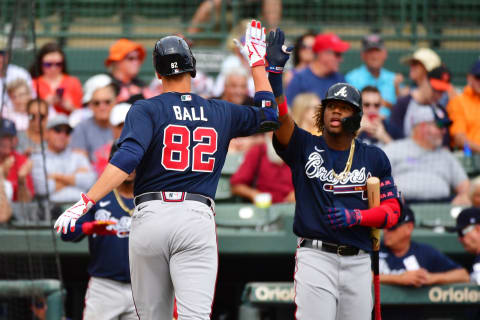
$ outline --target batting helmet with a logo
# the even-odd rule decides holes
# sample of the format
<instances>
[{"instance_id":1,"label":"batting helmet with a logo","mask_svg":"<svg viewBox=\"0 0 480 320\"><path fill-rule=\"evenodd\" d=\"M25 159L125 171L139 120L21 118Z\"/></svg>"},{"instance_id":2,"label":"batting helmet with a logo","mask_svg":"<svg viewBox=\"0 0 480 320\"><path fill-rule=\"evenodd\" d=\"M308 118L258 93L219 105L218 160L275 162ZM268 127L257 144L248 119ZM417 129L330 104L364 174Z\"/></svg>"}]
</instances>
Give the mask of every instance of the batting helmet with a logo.
<instances>
[{"instance_id":1,"label":"batting helmet with a logo","mask_svg":"<svg viewBox=\"0 0 480 320\"><path fill-rule=\"evenodd\" d=\"M321 101L324 108L329 102L336 101L342 101L347 103L352 106L355 112L352 116L342 119L342 123L344 128L348 131L352 132L356 132L360 128L360 124L363 113L361 101L361 95L358 89L351 85L346 83L338 83L333 85L328 89L325 98Z\"/></svg>"},{"instance_id":2,"label":"batting helmet with a logo","mask_svg":"<svg viewBox=\"0 0 480 320\"><path fill-rule=\"evenodd\" d=\"M153 51L153 64L156 71L162 76L167 76L190 72L193 78L196 74L196 61L186 41L180 37L176 36L167 36L157 41Z\"/></svg>"}]
</instances>

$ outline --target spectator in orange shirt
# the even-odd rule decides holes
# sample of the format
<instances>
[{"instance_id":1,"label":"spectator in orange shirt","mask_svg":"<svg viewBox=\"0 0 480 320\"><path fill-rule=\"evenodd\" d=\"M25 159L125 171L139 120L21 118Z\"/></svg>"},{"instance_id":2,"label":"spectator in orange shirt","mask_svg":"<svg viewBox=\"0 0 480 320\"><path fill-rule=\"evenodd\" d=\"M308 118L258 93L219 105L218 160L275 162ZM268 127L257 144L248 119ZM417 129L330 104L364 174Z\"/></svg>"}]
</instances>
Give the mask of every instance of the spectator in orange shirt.
<instances>
[{"instance_id":1,"label":"spectator in orange shirt","mask_svg":"<svg viewBox=\"0 0 480 320\"><path fill-rule=\"evenodd\" d=\"M265 134L265 143L259 144L252 147L247 153L243 162L236 172L231 178L232 193L245 198L256 204L257 196L263 193L269 193L271 196L272 203L289 202L294 202L295 200L292 178L290 169L280 158L275 152L272 143L272 133Z\"/></svg>"},{"instance_id":2,"label":"spectator in orange shirt","mask_svg":"<svg viewBox=\"0 0 480 320\"><path fill-rule=\"evenodd\" d=\"M0 169L13 191L13 201L30 202L34 193L33 182L30 173L32 169L32 162L25 156L18 154L14 149L14 139L16 135L16 131L15 124L11 121L7 119L0 119Z\"/></svg>"},{"instance_id":3,"label":"spectator in orange shirt","mask_svg":"<svg viewBox=\"0 0 480 320\"><path fill-rule=\"evenodd\" d=\"M82 87L80 81L75 77L68 75L66 59L64 53L56 43L46 43L40 50L36 58L34 64L29 68L33 79L33 87L41 99L43 99L53 106L57 112L69 115L73 110L81 107L82 91Z\"/></svg>"},{"instance_id":4,"label":"spectator in orange shirt","mask_svg":"<svg viewBox=\"0 0 480 320\"><path fill-rule=\"evenodd\" d=\"M467 78L467 85L462 93L458 95L449 102L447 109L450 119L454 122L450 128L450 132L453 142L453 146L463 149L467 144L473 152L480 153L480 67L480 59L473 64Z\"/></svg>"}]
</instances>

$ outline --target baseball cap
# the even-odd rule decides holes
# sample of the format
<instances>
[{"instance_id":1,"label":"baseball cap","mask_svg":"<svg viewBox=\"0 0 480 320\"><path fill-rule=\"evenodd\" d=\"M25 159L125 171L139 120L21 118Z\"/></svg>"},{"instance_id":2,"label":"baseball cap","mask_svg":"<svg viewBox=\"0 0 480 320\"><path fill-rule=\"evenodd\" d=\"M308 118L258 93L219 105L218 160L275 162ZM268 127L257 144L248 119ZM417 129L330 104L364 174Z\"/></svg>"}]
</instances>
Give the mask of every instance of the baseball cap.
<instances>
[{"instance_id":1,"label":"baseball cap","mask_svg":"<svg viewBox=\"0 0 480 320\"><path fill-rule=\"evenodd\" d=\"M434 106L428 105L430 106L422 106L418 108L416 112L412 116L412 127L420 123L427 122L434 122L437 126L441 128L445 128L451 125L451 121L448 116L445 110L440 107Z\"/></svg>"},{"instance_id":2,"label":"baseball cap","mask_svg":"<svg viewBox=\"0 0 480 320\"><path fill-rule=\"evenodd\" d=\"M316 35L315 42L313 46L313 51L316 53L327 50L331 50L335 52L339 52L342 53L348 50L350 46L349 42L342 41L336 34L332 33L324 33Z\"/></svg>"},{"instance_id":3,"label":"baseball cap","mask_svg":"<svg viewBox=\"0 0 480 320\"><path fill-rule=\"evenodd\" d=\"M476 61L472 66L469 73L475 76L480 76L480 59Z\"/></svg>"},{"instance_id":4,"label":"baseball cap","mask_svg":"<svg viewBox=\"0 0 480 320\"><path fill-rule=\"evenodd\" d=\"M93 76L86 81L83 87L83 92L84 92L82 100L82 103L85 104L89 102L92 98L94 92L98 89L103 88L111 84L112 84L112 78L109 76L105 74L99 74L94 76Z\"/></svg>"},{"instance_id":5,"label":"baseball cap","mask_svg":"<svg viewBox=\"0 0 480 320\"><path fill-rule=\"evenodd\" d=\"M431 71L428 74L429 81L433 89L439 91L446 91L451 89L451 74L449 70L444 66L440 66L435 68Z\"/></svg>"},{"instance_id":6,"label":"baseball cap","mask_svg":"<svg viewBox=\"0 0 480 320\"><path fill-rule=\"evenodd\" d=\"M413 222L411 223L415 223L415 216L413 211L408 205L404 204L402 210L402 215L397 223L397 224L390 228L388 229L390 230L394 230L398 228L400 226L406 223Z\"/></svg>"},{"instance_id":7,"label":"baseball cap","mask_svg":"<svg viewBox=\"0 0 480 320\"><path fill-rule=\"evenodd\" d=\"M402 58L402 63L406 63L409 64L413 61L419 61L425 68L428 72L432 71L435 68L440 66L441 64L441 60L437 53L436 53L432 50L428 48L418 48L413 54L406 57Z\"/></svg>"},{"instance_id":8,"label":"baseball cap","mask_svg":"<svg viewBox=\"0 0 480 320\"><path fill-rule=\"evenodd\" d=\"M109 121L112 126L117 126L125 122L125 119L128 112L131 106L131 104L127 103L119 103L113 107L110 113Z\"/></svg>"},{"instance_id":9,"label":"baseball cap","mask_svg":"<svg viewBox=\"0 0 480 320\"><path fill-rule=\"evenodd\" d=\"M382 38L377 34L372 34L365 36L362 40L362 50L365 51L372 49L384 49L384 42Z\"/></svg>"},{"instance_id":10,"label":"baseball cap","mask_svg":"<svg viewBox=\"0 0 480 320\"><path fill-rule=\"evenodd\" d=\"M14 122L8 119L2 118L0 118L0 137L12 136L12 137L16 136L17 132L16 127Z\"/></svg>"},{"instance_id":11,"label":"baseball cap","mask_svg":"<svg viewBox=\"0 0 480 320\"><path fill-rule=\"evenodd\" d=\"M124 38L117 40L110 48L109 51L109 56L105 61L105 65L108 66L113 62L119 61L124 59L127 54L133 51L138 50L140 58L142 62L145 58L146 52L145 48L140 44Z\"/></svg>"},{"instance_id":12,"label":"baseball cap","mask_svg":"<svg viewBox=\"0 0 480 320\"><path fill-rule=\"evenodd\" d=\"M480 208L470 207L472 208L467 208L461 211L459 215L457 216L456 221L456 230L459 236L460 237L461 237L465 236L468 232L472 230L472 226L477 225L475 224L480 224Z\"/></svg>"},{"instance_id":13,"label":"baseball cap","mask_svg":"<svg viewBox=\"0 0 480 320\"><path fill-rule=\"evenodd\" d=\"M54 127L62 125L68 126L71 130L72 129L69 123L69 120L67 116L63 114L58 114L48 119L46 127L48 129L54 128Z\"/></svg>"}]
</instances>

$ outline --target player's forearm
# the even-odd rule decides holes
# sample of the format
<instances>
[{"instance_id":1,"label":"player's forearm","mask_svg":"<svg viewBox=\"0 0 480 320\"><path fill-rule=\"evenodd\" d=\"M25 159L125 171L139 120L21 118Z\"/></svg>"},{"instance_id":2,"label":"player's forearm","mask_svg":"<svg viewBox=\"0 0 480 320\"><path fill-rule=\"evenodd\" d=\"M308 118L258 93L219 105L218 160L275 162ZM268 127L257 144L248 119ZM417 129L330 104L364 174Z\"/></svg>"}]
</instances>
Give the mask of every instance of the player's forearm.
<instances>
[{"instance_id":1,"label":"player's forearm","mask_svg":"<svg viewBox=\"0 0 480 320\"><path fill-rule=\"evenodd\" d=\"M274 133L277 139L283 146L287 146L293 133L294 127L295 125L293 119L287 110L282 112L280 109L282 108L286 108L285 100L287 100L283 94L275 98L278 106L279 106L279 115L280 126Z\"/></svg>"},{"instance_id":2,"label":"player's forearm","mask_svg":"<svg viewBox=\"0 0 480 320\"><path fill-rule=\"evenodd\" d=\"M265 91L272 92L272 88L268 80L267 75L267 71L266 73L264 64L259 66L255 66L251 68L252 76L254 82L255 90L256 92L261 91Z\"/></svg>"},{"instance_id":3,"label":"player's forearm","mask_svg":"<svg viewBox=\"0 0 480 320\"><path fill-rule=\"evenodd\" d=\"M360 223L361 227L362 226L381 228L389 228L393 226L397 223L400 216L400 204L398 200L394 198L382 201L380 206L371 209L365 210L361 210L362 217Z\"/></svg>"},{"instance_id":4,"label":"player's forearm","mask_svg":"<svg viewBox=\"0 0 480 320\"><path fill-rule=\"evenodd\" d=\"M455 269L450 271L437 273L431 273L431 277L432 277L430 285L431 284L439 284L458 283L462 283L469 282L470 278L468 272L463 268L458 268L460 269Z\"/></svg>"},{"instance_id":5,"label":"player's forearm","mask_svg":"<svg viewBox=\"0 0 480 320\"><path fill-rule=\"evenodd\" d=\"M96 202L104 197L115 188L119 186L128 176L128 173L109 163L97 181L87 193L88 198Z\"/></svg>"}]
</instances>

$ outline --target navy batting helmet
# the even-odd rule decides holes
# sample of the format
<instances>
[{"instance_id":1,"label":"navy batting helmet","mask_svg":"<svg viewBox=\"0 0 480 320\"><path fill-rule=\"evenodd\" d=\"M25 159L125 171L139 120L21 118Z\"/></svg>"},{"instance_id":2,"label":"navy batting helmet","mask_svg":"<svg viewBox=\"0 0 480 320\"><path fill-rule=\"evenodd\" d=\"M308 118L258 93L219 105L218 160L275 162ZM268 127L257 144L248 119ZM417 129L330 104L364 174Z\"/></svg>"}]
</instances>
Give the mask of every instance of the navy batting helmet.
<instances>
[{"instance_id":1,"label":"navy batting helmet","mask_svg":"<svg viewBox=\"0 0 480 320\"><path fill-rule=\"evenodd\" d=\"M333 85L328 89L325 97L322 101L322 105L325 106L332 101L342 101L347 103L353 107L355 112L352 116L342 119L342 122L344 129L350 132L356 132L360 128L360 124L363 112L361 101L361 94L358 89L351 85L346 83L338 83Z\"/></svg>"},{"instance_id":2,"label":"navy batting helmet","mask_svg":"<svg viewBox=\"0 0 480 320\"><path fill-rule=\"evenodd\" d=\"M162 76L167 76L190 72L193 78L196 74L196 61L186 41L180 37L176 36L167 36L157 41L153 51L153 64L156 71Z\"/></svg>"}]
</instances>

